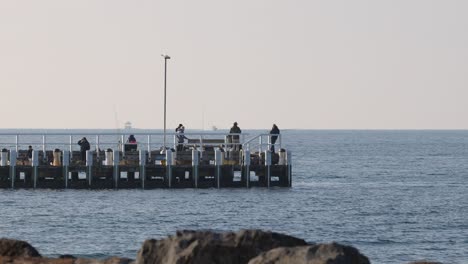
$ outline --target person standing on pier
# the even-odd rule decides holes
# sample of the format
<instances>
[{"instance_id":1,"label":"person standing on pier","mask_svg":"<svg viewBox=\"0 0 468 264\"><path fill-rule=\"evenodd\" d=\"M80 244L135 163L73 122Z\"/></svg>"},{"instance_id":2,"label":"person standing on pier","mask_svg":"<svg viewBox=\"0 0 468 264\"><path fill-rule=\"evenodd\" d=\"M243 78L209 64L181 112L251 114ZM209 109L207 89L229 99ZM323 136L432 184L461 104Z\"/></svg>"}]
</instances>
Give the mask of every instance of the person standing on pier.
<instances>
[{"instance_id":1,"label":"person standing on pier","mask_svg":"<svg viewBox=\"0 0 468 264\"><path fill-rule=\"evenodd\" d=\"M89 150L90 150L90 145L86 138L87 137L83 137L79 142L78 140L78 144L80 147L81 157L81 161L84 162L86 161L86 151Z\"/></svg>"},{"instance_id":2,"label":"person standing on pier","mask_svg":"<svg viewBox=\"0 0 468 264\"><path fill-rule=\"evenodd\" d=\"M280 134L280 130L279 129L276 125L277 124L273 124L273 126L269 133L270 135L270 142L271 144L270 151L274 153L275 151L274 145L277 139L279 134Z\"/></svg>"},{"instance_id":3,"label":"person standing on pier","mask_svg":"<svg viewBox=\"0 0 468 264\"><path fill-rule=\"evenodd\" d=\"M29 145L28 149L27 156L29 163L30 165L32 161L32 157L33 149L31 145Z\"/></svg>"},{"instance_id":4,"label":"person standing on pier","mask_svg":"<svg viewBox=\"0 0 468 264\"><path fill-rule=\"evenodd\" d=\"M231 128L229 133L232 134L228 136L232 139L230 140L233 144L233 149L239 151L240 149L240 144L239 146L240 140L239 134L241 133L241 129L238 127L238 123L236 122L235 121L232 128Z\"/></svg>"},{"instance_id":5,"label":"person standing on pier","mask_svg":"<svg viewBox=\"0 0 468 264\"><path fill-rule=\"evenodd\" d=\"M182 124L178 124L180 125L175 129L175 131L177 134L176 136L178 140L177 151L182 151L183 149L184 140L187 139L188 139L184 134L184 130L185 130L184 126Z\"/></svg>"}]
</instances>

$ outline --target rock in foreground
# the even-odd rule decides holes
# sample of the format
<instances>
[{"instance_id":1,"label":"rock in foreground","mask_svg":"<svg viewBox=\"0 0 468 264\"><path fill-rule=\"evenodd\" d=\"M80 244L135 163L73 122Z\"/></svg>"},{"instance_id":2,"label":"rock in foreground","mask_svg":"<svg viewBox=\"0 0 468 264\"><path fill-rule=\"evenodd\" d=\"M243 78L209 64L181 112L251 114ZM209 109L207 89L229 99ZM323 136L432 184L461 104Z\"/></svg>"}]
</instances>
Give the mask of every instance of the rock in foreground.
<instances>
[{"instance_id":1,"label":"rock in foreground","mask_svg":"<svg viewBox=\"0 0 468 264\"><path fill-rule=\"evenodd\" d=\"M136 263L139 264L179 264L202 263L208 264L212 263L235 264L248 263L249 260L263 252L279 247L290 247L308 245L304 240L277 233L258 230L244 230L237 232L218 233L207 231L183 231L177 232L176 236L171 236L161 240L146 240L138 253Z\"/></svg>"},{"instance_id":2,"label":"rock in foreground","mask_svg":"<svg viewBox=\"0 0 468 264\"><path fill-rule=\"evenodd\" d=\"M336 243L326 244L307 244L304 240L282 234L257 230L244 230L237 232L230 232L220 233L208 231L180 231L175 235L159 240L149 240L145 241L138 253L136 261L126 258L112 257L105 259L93 259L77 258L71 255L61 255L57 258L42 257L36 249L26 242L8 239L0 239L0 264L157 264L161 263L168 264L239 264L330 264L369 264L370 260L353 247L341 245ZM407 264L441 264L440 262L422 261L415 261Z\"/></svg>"},{"instance_id":3,"label":"rock in foreground","mask_svg":"<svg viewBox=\"0 0 468 264\"><path fill-rule=\"evenodd\" d=\"M354 247L341 245L336 243L332 243L330 244L324 244L286 248L277 248L261 254L252 260L247 264L289 264L293 263L302 264L371 264L367 257L363 255L356 249Z\"/></svg>"},{"instance_id":4,"label":"rock in foreground","mask_svg":"<svg viewBox=\"0 0 468 264\"><path fill-rule=\"evenodd\" d=\"M74 258L53 258L31 257L14 257L0 256L0 264L130 264L133 260L125 258L114 257L102 260L96 259Z\"/></svg>"},{"instance_id":5,"label":"rock in foreground","mask_svg":"<svg viewBox=\"0 0 468 264\"><path fill-rule=\"evenodd\" d=\"M4 238L0 238L0 256L21 257L41 257L41 256L37 250L28 243L24 241L8 239Z\"/></svg>"},{"instance_id":6,"label":"rock in foreground","mask_svg":"<svg viewBox=\"0 0 468 264\"><path fill-rule=\"evenodd\" d=\"M415 261L407 264L442 264L442 262L435 262L423 260L421 261Z\"/></svg>"}]
</instances>

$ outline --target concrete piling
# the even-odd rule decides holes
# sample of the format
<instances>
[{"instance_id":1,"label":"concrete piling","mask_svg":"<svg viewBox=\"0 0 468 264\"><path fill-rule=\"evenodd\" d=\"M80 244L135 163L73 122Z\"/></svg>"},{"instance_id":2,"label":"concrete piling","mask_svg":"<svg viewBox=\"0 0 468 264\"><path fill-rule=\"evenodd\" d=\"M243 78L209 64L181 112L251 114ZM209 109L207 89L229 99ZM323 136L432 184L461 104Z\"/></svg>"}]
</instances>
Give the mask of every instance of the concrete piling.
<instances>
[{"instance_id":1,"label":"concrete piling","mask_svg":"<svg viewBox=\"0 0 468 264\"><path fill-rule=\"evenodd\" d=\"M198 188L198 182L199 168L198 170L199 164L199 154L198 150L194 149L192 151L192 173L194 181L194 184L195 188Z\"/></svg>"},{"instance_id":2,"label":"concrete piling","mask_svg":"<svg viewBox=\"0 0 468 264\"><path fill-rule=\"evenodd\" d=\"M271 182L271 162L272 164L271 155L271 151L267 150L265 152L265 161L266 173L267 183L267 187L270 188Z\"/></svg>"},{"instance_id":3,"label":"concrete piling","mask_svg":"<svg viewBox=\"0 0 468 264\"><path fill-rule=\"evenodd\" d=\"M14 189L14 183L16 175L16 167L17 153L16 149L12 149L11 151L10 149L10 157L9 162L10 170L11 188Z\"/></svg>"}]
</instances>

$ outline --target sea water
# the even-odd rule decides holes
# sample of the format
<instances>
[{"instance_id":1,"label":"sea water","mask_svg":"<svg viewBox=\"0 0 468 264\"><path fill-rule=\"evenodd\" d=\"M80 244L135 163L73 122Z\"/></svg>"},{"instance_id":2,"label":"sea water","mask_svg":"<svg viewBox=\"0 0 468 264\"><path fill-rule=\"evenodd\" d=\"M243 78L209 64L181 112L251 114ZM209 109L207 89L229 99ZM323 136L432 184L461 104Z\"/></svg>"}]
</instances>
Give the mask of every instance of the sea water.
<instances>
[{"instance_id":1,"label":"sea water","mask_svg":"<svg viewBox=\"0 0 468 264\"><path fill-rule=\"evenodd\" d=\"M442 261L446 263L468 263L468 131L366 131L284 130L282 144L293 153L293 188L212 189L100 190L0 190L0 236L28 241L44 255L53 257L64 254L95 258L114 256L134 258L143 241L149 238L162 238L182 229L202 230L207 229L223 231L255 228L279 232L302 238L310 242L321 243L334 241L355 246L374 263L403 263L423 259Z\"/></svg>"}]
</instances>

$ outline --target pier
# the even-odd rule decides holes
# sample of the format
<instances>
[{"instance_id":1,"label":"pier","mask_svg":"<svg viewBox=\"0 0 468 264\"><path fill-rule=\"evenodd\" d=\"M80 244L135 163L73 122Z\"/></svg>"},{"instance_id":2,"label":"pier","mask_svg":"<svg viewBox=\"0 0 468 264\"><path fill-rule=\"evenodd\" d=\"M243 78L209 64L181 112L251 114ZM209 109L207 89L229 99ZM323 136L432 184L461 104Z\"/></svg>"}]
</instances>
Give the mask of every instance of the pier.
<instances>
[{"instance_id":1,"label":"pier","mask_svg":"<svg viewBox=\"0 0 468 264\"><path fill-rule=\"evenodd\" d=\"M163 133L124 132L126 133L26 133L19 134L0 133L0 189L37 189L41 188L54 189L145 189L168 188L216 188L291 187L292 177L291 152L283 148L280 134L276 146L276 153L271 151L271 134L250 135L241 133L239 143L230 142L230 134L214 133L184 133L189 139L182 144L177 142L176 134L167 134L174 139L170 146L162 147ZM91 148L85 152L84 160L76 142L84 136L88 138ZM138 139L138 143L125 143L125 139L130 133ZM29 158L27 148L31 145L33 149Z\"/></svg>"}]
</instances>

